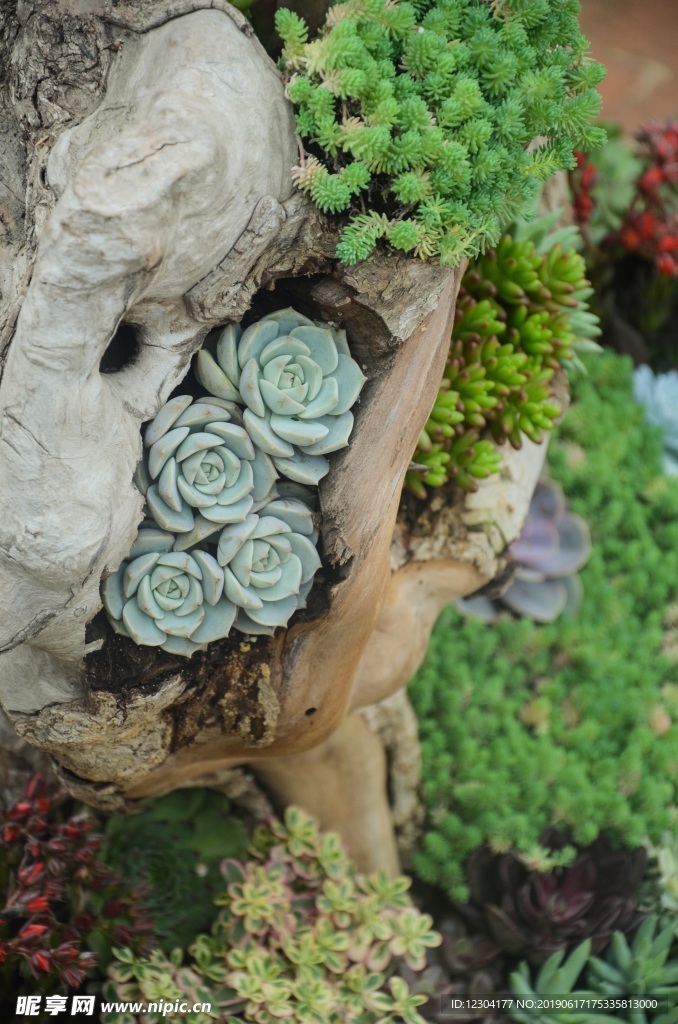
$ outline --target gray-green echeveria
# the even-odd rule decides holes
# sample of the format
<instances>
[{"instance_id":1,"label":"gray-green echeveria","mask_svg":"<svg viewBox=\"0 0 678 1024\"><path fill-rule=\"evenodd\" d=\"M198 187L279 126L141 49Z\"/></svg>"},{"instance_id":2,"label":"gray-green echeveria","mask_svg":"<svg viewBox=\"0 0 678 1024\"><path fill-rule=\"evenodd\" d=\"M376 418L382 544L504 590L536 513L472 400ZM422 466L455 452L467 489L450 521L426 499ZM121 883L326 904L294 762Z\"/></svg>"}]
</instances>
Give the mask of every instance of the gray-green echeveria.
<instances>
[{"instance_id":1,"label":"gray-green echeveria","mask_svg":"<svg viewBox=\"0 0 678 1024\"><path fill-rule=\"evenodd\" d=\"M317 535L310 510L303 502L293 498L280 498L272 501L257 513L248 515L243 522L225 526L219 535L216 558L224 573L224 591L226 596L238 609L236 627L247 633L272 634L277 626L285 626L294 612L303 607L315 573L321 564L315 545Z\"/></svg>"},{"instance_id":2,"label":"gray-green echeveria","mask_svg":"<svg viewBox=\"0 0 678 1024\"><path fill-rule=\"evenodd\" d=\"M245 405L244 424L254 444L269 455L282 475L304 484L317 484L329 469L325 455L347 445L353 424L352 408L366 379L351 356L344 331L313 321L291 309L285 309L264 317L243 331L238 324L227 325L215 341L209 340L197 355L196 375L210 393L222 399Z\"/></svg>"},{"instance_id":3,"label":"gray-green echeveria","mask_svg":"<svg viewBox=\"0 0 678 1024\"><path fill-rule=\"evenodd\" d=\"M273 496L277 473L270 457L255 447L242 423L242 414L237 405L219 398L203 398L196 400L185 394L172 399L164 405L145 431L143 459L134 479L146 498L149 514L161 529L177 534L175 550L185 550L221 528L226 523L242 521L251 512Z\"/></svg>"},{"instance_id":4,"label":"gray-green echeveria","mask_svg":"<svg viewBox=\"0 0 678 1024\"><path fill-rule=\"evenodd\" d=\"M172 550L175 540L174 535L154 527L142 527L129 557L114 574L105 579L102 586L103 603L114 630L141 645L157 646L170 653L189 656L197 650L204 650L206 644L228 635L236 616L236 607L224 593L224 571L214 556L206 551L179 552Z\"/></svg>"}]
</instances>

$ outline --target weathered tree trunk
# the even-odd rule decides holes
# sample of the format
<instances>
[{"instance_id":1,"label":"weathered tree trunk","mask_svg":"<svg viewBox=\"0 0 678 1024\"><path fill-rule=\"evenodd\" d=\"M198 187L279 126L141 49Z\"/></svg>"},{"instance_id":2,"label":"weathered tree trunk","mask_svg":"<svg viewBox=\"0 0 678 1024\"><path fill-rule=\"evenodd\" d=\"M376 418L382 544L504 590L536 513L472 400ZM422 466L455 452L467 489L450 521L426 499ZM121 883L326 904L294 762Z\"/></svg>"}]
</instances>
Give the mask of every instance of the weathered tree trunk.
<instances>
[{"instance_id":1,"label":"weathered tree trunk","mask_svg":"<svg viewBox=\"0 0 678 1024\"><path fill-rule=\"evenodd\" d=\"M398 513L403 477L434 400L444 366L460 273L385 252L354 268L340 267L333 258L337 230L291 187L290 170L298 158L293 119L279 75L243 17L223 0L30 0L2 13L0 122L3 142L0 170L0 359L0 700L18 733L33 747L50 754L73 793L102 808L118 808L147 795L216 778L229 765L252 764L278 803L295 800L318 812L324 824L339 826L362 864L397 863L386 800L384 749L356 712L387 697L406 683L421 661L433 622L444 604L489 582L500 570L506 545L518 534L545 453L531 444L505 458L503 473L466 501L444 494L421 513L414 501ZM187 372L191 357L213 327L289 304L346 328L353 353L367 375L350 447L332 457L332 471L320 486L322 565L308 608L273 638L228 637L188 661L113 635L100 611L99 583L130 551L144 503L131 481L141 450L140 424L153 417Z\"/></svg>"}]
</instances>

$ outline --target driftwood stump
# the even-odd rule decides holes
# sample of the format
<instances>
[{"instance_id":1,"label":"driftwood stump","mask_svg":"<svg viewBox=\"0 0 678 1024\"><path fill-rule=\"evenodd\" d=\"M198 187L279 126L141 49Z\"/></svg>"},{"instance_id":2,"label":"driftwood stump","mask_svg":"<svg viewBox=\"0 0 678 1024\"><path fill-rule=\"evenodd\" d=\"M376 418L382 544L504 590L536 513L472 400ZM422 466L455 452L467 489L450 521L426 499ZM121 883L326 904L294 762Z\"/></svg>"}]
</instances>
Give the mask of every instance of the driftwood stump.
<instances>
[{"instance_id":1,"label":"driftwood stump","mask_svg":"<svg viewBox=\"0 0 678 1024\"><path fill-rule=\"evenodd\" d=\"M216 779L229 766L249 764L278 804L296 800L341 832L363 867L397 863L386 793L384 746L357 711L394 694L417 669L439 609L491 580L502 567L505 548L519 532L545 452L530 444L506 457L503 472L466 501L448 490L423 510L413 499L399 508L403 477L436 395L446 357L460 273L385 252L352 269L333 259L337 229L292 188L290 170L298 159L293 117L278 73L244 18L223 0L22 0L0 12L0 122L3 138L0 177L0 701L20 738L50 756L73 794L104 809L120 809L145 796ZM114 635L100 610L99 583L129 553L142 513L142 498L131 481L141 450L141 429L189 372L191 358L212 328L288 305L346 328L352 352L367 375L350 447L335 455L320 489L322 564L308 607L272 639L233 635L187 661Z\"/></svg>"}]
</instances>

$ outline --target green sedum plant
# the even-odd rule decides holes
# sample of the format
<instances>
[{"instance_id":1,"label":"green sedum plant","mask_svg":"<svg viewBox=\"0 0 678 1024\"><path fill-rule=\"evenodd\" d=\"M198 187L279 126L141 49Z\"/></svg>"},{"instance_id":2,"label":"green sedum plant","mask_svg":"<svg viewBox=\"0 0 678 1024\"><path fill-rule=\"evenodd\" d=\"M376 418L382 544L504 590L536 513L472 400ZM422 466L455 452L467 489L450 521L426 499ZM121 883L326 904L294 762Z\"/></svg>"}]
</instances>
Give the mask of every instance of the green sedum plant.
<instances>
[{"instance_id":1,"label":"green sedum plant","mask_svg":"<svg viewBox=\"0 0 678 1024\"><path fill-rule=\"evenodd\" d=\"M584 595L580 613L542 626L508 617L490 629L483 623L463 620L454 609L445 610L434 632L426 662L412 683L411 694L420 724L423 759L423 792L428 814L428 831L414 864L419 875L461 900L467 896L464 862L473 849L487 842L495 852L513 852L545 871L554 865L539 840L550 825L569 832L574 842L585 847L604 831L631 848L640 845L647 835L653 843L676 824L678 745L678 705L670 700L678 682L678 661L665 644L665 611L678 597L678 482L662 475L660 432L644 423L643 411L632 401L631 363L609 352L587 359L588 376L573 381L573 402L549 449L550 474L561 483L573 511L587 519L592 532L593 554L581 573Z\"/></svg>"},{"instance_id":2,"label":"green sedum plant","mask_svg":"<svg viewBox=\"0 0 678 1024\"><path fill-rule=\"evenodd\" d=\"M421 435L405 485L419 498L426 498L427 488L441 486L451 479L465 492L477 489L477 481L500 470L502 456L495 446L508 442L515 448L521 448L523 435L538 444L561 412L553 401L552 378L559 367L572 365L599 332L598 320L587 308L591 294L583 260L574 247L578 239L577 229L553 230L555 217L550 214L530 226L517 226L467 269L458 297L448 359L434 408Z\"/></svg>"},{"instance_id":3,"label":"green sedum plant","mask_svg":"<svg viewBox=\"0 0 678 1024\"><path fill-rule=\"evenodd\" d=\"M381 238L393 248L454 265L496 243L503 226L532 207L541 183L559 169L574 166L573 151L602 145L606 133L590 124L601 106L596 88L605 70L588 56L588 44L578 28L579 0L396 0L347 0L331 7L318 37L309 42L307 25L293 10L279 9L275 24L284 44L281 62L296 112L297 130L311 152L295 170L295 181L324 213L349 213L336 254L349 265L367 257ZM527 150L536 137L541 144Z\"/></svg>"},{"instance_id":4,"label":"green sedum plant","mask_svg":"<svg viewBox=\"0 0 678 1024\"><path fill-rule=\"evenodd\" d=\"M177 790L162 797L145 801L139 814L112 814L106 820L103 860L125 879L144 887L144 899L154 923L155 934L162 949L168 953L176 946L189 944L197 932L209 928L217 913L213 900L222 887L219 865L225 856L241 857L246 854L249 838L243 823L234 813L229 802L221 793L201 788Z\"/></svg>"},{"instance_id":5,"label":"green sedum plant","mask_svg":"<svg viewBox=\"0 0 678 1024\"><path fill-rule=\"evenodd\" d=\"M431 930L432 918L415 910L407 894L408 878L391 879L383 872L368 876L358 874L333 833L320 835L314 821L298 808L288 808L283 822L273 821L255 831L248 861L226 860L221 868L228 888L216 901L222 908L210 934L198 935L189 950L190 962L184 965L180 949L167 958L157 952L146 958L134 957L123 949L116 952L119 962L110 969L109 995L126 1000L179 999L200 991L218 1019L272 1024L282 1018L305 1024L350 1024L424 1024L417 1010L426 997L411 994L405 981L395 973L400 961L416 972L424 969L427 949L440 944L440 936ZM116 1024L135 1019L117 1015ZM192 1019L180 1014L172 1019Z\"/></svg>"}]
</instances>

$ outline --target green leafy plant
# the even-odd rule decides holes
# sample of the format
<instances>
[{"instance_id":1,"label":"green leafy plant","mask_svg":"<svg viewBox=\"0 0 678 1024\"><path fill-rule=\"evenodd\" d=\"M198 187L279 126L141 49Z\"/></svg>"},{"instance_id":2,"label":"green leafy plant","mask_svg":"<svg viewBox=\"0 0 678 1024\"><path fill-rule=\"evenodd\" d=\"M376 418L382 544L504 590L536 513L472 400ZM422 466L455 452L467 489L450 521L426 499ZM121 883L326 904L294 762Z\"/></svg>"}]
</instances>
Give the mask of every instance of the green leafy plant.
<instances>
[{"instance_id":1,"label":"green leafy plant","mask_svg":"<svg viewBox=\"0 0 678 1024\"><path fill-rule=\"evenodd\" d=\"M678 959L675 945L676 931L675 922L660 930L656 917L648 917L639 927L630 944L622 932L615 932L604 958L590 955L590 939L583 943L563 963L564 951L559 952L548 959L535 979L525 962L511 976L511 991L525 999L551 996L594 997L625 1002L635 997L639 1005L634 1008L619 1007L612 1016L586 1010L582 1012L564 1007L562 1011L526 1013L514 1008L509 1013L510 1018L523 1024L588 1024L592 1019L607 1024L675 1024L678 1019ZM656 1000L657 1008L652 1009L642 1004ZM575 990L578 980L584 989Z\"/></svg>"},{"instance_id":2,"label":"green leafy plant","mask_svg":"<svg viewBox=\"0 0 678 1024\"><path fill-rule=\"evenodd\" d=\"M514 852L547 871L553 865L539 839L550 825L568 831L576 845L587 846L605 830L629 847L639 846L647 835L654 842L675 823L678 741L677 706L669 700L678 680L678 661L666 644L665 611L678 597L678 482L662 474L660 432L644 423L643 411L631 399L631 363L612 353L601 353L587 360L588 375L573 382L574 400L549 449L550 474L561 483L573 511L589 521L593 544L592 556L581 572L584 596L580 614L540 626L526 620L505 619L490 629L483 623L463 620L452 608L444 612L434 632L426 661L410 689L419 720L423 755L423 791L429 823L423 846L414 863L419 874L461 900L468 895L463 864L472 850L486 842L495 852Z\"/></svg>"},{"instance_id":3,"label":"green leafy plant","mask_svg":"<svg viewBox=\"0 0 678 1024\"><path fill-rule=\"evenodd\" d=\"M560 411L553 401L552 379L559 366L573 364L599 332L598 322L587 306L591 292L582 258L573 246L579 241L576 229L554 230L555 216L549 215L530 226L517 226L465 272L458 298L448 360L434 408L421 435L405 485L418 498L426 498L426 488L440 486L451 479L465 492L477 489L477 481L499 470L502 458L495 446L508 442L515 448L521 448L523 435L538 443L551 428Z\"/></svg>"},{"instance_id":4,"label":"green leafy plant","mask_svg":"<svg viewBox=\"0 0 678 1024\"><path fill-rule=\"evenodd\" d=\"M318 37L309 42L307 24L294 12L283 8L276 14L276 27L284 43L282 61L289 96L296 108L297 130L312 151L295 170L295 181L324 213L350 213L336 253L347 264L366 258L381 238L394 248L454 265L497 242L502 226L532 207L541 182L561 168L574 166L572 150L600 146L606 134L589 123L599 112L600 98L595 88L604 76L603 68L591 60L577 21L579 0L416 0L412 3L381 0L347 0L331 7ZM536 138L543 140L535 149L527 146Z\"/></svg>"},{"instance_id":5,"label":"green leafy plant","mask_svg":"<svg viewBox=\"0 0 678 1024\"><path fill-rule=\"evenodd\" d=\"M146 904L154 920L156 934L163 949L169 952L175 945L187 945L197 932L210 926L216 915L213 899L221 887L219 865L224 856L242 856L247 849L248 837L242 822L233 814L228 800L217 792L197 788L178 790L162 798L146 801L140 813L133 815L112 814L106 821L103 859L124 877L144 886Z\"/></svg>"},{"instance_id":6,"label":"green leafy plant","mask_svg":"<svg viewBox=\"0 0 678 1024\"><path fill-rule=\"evenodd\" d=\"M281 1018L305 1024L324 1024L329 1020L354 1024L424 1024L417 1010L426 997L411 994L405 981L396 973L399 962L418 972L424 968L427 949L440 944L440 936L431 930L432 918L415 910L407 894L409 880L403 877L392 879L384 872L368 876L358 874L333 833L319 834L315 822L296 807L287 809L284 821L273 821L255 831L248 861L226 860L221 867L228 888L216 901L222 908L210 934L199 935L189 948L190 962L183 967L180 949L169 958L157 953L145 959L118 950L118 963L110 968L112 998L130 1000L181 999L184 992L201 990L221 1020L230 1012L243 1021L271 1024Z\"/></svg>"}]
</instances>

